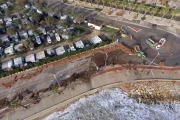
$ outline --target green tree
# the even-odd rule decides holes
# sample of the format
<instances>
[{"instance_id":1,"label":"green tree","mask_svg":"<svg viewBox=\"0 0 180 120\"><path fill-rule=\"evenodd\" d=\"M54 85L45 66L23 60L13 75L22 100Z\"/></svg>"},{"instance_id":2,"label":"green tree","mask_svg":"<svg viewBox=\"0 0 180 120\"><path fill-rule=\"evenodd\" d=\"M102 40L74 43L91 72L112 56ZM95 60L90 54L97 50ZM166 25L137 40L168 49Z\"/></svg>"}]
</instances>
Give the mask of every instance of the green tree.
<instances>
[{"instance_id":1,"label":"green tree","mask_svg":"<svg viewBox=\"0 0 180 120\"><path fill-rule=\"evenodd\" d=\"M50 27L51 27L55 28L55 24L53 20L53 19L54 18L49 16L45 18L46 24Z\"/></svg>"},{"instance_id":2,"label":"green tree","mask_svg":"<svg viewBox=\"0 0 180 120\"><path fill-rule=\"evenodd\" d=\"M161 21L163 19L165 15L169 13L169 8L161 8L160 12L163 14Z\"/></svg>"},{"instance_id":3,"label":"green tree","mask_svg":"<svg viewBox=\"0 0 180 120\"><path fill-rule=\"evenodd\" d=\"M99 2L102 0L96 0L96 1L99 7Z\"/></svg>"},{"instance_id":4,"label":"green tree","mask_svg":"<svg viewBox=\"0 0 180 120\"><path fill-rule=\"evenodd\" d=\"M32 15L32 19L34 19L37 23L38 25L39 23L39 21L40 17L37 13L33 12Z\"/></svg>"},{"instance_id":5,"label":"green tree","mask_svg":"<svg viewBox=\"0 0 180 120\"><path fill-rule=\"evenodd\" d=\"M31 39L30 36L28 39L22 40L22 43L25 48L34 48L34 44Z\"/></svg>"},{"instance_id":6,"label":"green tree","mask_svg":"<svg viewBox=\"0 0 180 120\"><path fill-rule=\"evenodd\" d=\"M15 100L11 102L9 106L9 107L13 108L17 108L20 104L20 102L16 100Z\"/></svg>"},{"instance_id":7,"label":"green tree","mask_svg":"<svg viewBox=\"0 0 180 120\"><path fill-rule=\"evenodd\" d=\"M108 0L109 5L110 3L110 9L114 0Z\"/></svg>"},{"instance_id":8,"label":"green tree","mask_svg":"<svg viewBox=\"0 0 180 120\"><path fill-rule=\"evenodd\" d=\"M146 6L144 9L145 13L144 17L145 17L147 12L150 12L151 8L150 10L150 6Z\"/></svg>"},{"instance_id":9,"label":"green tree","mask_svg":"<svg viewBox=\"0 0 180 120\"><path fill-rule=\"evenodd\" d=\"M124 0L122 1L123 11L124 11L127 4L126 0Z\"/></svg>"},{"instance_id":10,"label":"green tree","mask_svg":"<svg viewBox=\"0 0 180 120\"><path fill-rule=\"evenodd\" d=\"M4 24L0 23L0 28L4 30L5 30L5 28Z\"/></svg>"},{"instance_id":11,"label":"green tree","mask_svg":"<svg viewBox=\"0 0 180 120\"><path fill-rule=\"evenodd\" d=\"M21 51L24 51L25 47L22 45L20 46L19 47L18 49Z\"/></svg>"},{"instance_id":12,"label":"green tree","mask_svg":"<svg viewBox=\"0 0 180 120\"><path fill-rule=\"evenodd\" d=\"M40 31L36 29L33 29L33 33L37 35L41 34L40 33Z\"/></svg>"},{"instance_id":13,"label":"green tree","mask_svg":"<svg viewBox=\"0 0 180 120\"><path fill-rule=\"evenodd\" d=\"M58 92L58 87L53 87L51 91L52 91L53 94L57 94Z\"/></svg>"},{"instance_id":14,"label":"green tree","mask_svg":"<svg viewBox=\"0 0 180 120\"><path fill-rule=\"evenodd\" d=\"M152 11L151 11L153 14L152 19L154 17L154 13L155 15L159 10L158 6L157 8L156 6L155 9L154 7Z\"/></svg>"},{"instance_id":15,"label":"green tree","mask_svg":"<svg viewBox=\"0 0 180 120\"><path fill-rule=\"evenodd\" d=\"M107 0L102 0L103 4L103 8L104 8L104 4L107 3Z\"/></svg>"},{"instance_id":16,"label":"green tree","mask_svg":"<svg viewBox=\"0 0 180 120\"><path fill-rule=\"evenodd\" d=\"M62 14L62 7L56 7L55 9L55 13L59 18Z\"/></svg>"},{"instance_id":17,"label":"green tree","mask_svg":"<svg viewBox=\"0 0 180 120\"><path fill-rule=\"evenodd\" d=\"M12 35L16 34L17 30L16 30L15 26L10 26L12 27L8 27L6 30L8 35Z\"/></svg>"},{"instance_id":18,"label":"green tree","mask_svg":"<svg viewBox=\"0 0 180 120\"><path fill-rule=\"evenodd\" d=\"M173 16L171 17L169 23L171 21L173 17L179 13L179 10L177 9L171 9L170 14Z\"/></svg>"},{"instance_id":19,"label":"green tree","mask_svg":"<svg viewBox=\"0 0 180 120\"><path fill-rule=\"evenodd\" d=\"M5 9L5 16L8 17L11 15L10 11L7 7L7 9Z\"/></svg>"},{"instance_id":20,"label":"green tree","mask_svg":"<svg viewBox=\"0 0 180 120\"><path fill-rule=\"evenodd\" d=\"M114 35L116 34L112 34L107 37L112 41L114 40L116 36Z\"/></svg>"},{"instance_id":21,"label":"green tree","mask_svg":"<svg viewBox=\"0 0 180 120\"><path fill-rule=\"evenodd\" d=\"M117 8L120 4L118 0L115 0L114 3L115 7L116 5L116 11L117 9Z\"/></svg>"},{"instance_id":22,"label":"green tree","mask_svg":"<svg viewBox=\"0 0 180 120\"><path fill-rule=\"evenodd\" d=\"M29 3L28 0L16 0L17 5L21 8L24 8L25 4L28 4Z\"/></svg>"},{"instance_id":23,"label":"green tree","mask_svg":"<svg viewBox=\"0 0 180 120\"><path fill-rule=\"evenodd\" d=\"M130 11L131 11L134 6L134 2L130 1L129 4ZM130 14L130 12L128 13Z\"/></svg>"},{"instance_id":24,"label":"green tree","mask_svg":"<svg viewBox=\"0 0 180 120\"><path fill-rule=\"evenodd\" d=\"M63 12L67 15L68 15L72 12L71 11L69 8L65 8L65 12Z\"/></svg>"},{"instance_id":25,"label":"green tree","mask_svg":"<svg viewBox=\"0 0 180 120\"><path fill-rule=\"evenodd\" d=\"M138 15L140 11L143 10L144 4L145 3L140 3L138 6Z\"/></svg>"},{"instance_id":26,"label":"green tree","mask_svg":"<svg viewBox=\"0 0 180 120\"><path fill-rule=\"evenodd\" d=\"M27 21L27 23L28 27L32 30L36 29L36 26L32 23L29 21Z\"/></svg>"},{"instance_id":27,"label":"green tree","mask_svg":"<svg viewBox=\"0 0 180 120\"><path fill-rule=\"evenodd\" d=\"M76 17L77 16L77 12L76 9L74 9L72 10L70 15L73 17Z\"/></svg>"}]
</instances>

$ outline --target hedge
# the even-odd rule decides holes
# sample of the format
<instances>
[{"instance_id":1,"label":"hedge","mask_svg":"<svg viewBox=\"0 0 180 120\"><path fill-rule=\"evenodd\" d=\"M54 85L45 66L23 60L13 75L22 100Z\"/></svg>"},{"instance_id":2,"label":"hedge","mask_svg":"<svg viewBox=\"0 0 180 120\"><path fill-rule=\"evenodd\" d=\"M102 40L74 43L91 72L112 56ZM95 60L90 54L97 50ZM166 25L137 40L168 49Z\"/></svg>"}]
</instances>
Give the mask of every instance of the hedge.
<instances>
[{"instance_id":1,"label":"hedge","mask_svg":"<svg viewBox=\"0 0 180 120\"><path fill-rule=\"evenodd\" d=\"M99 47L110 44L110 42L108 41L103 40L104 39L100 36L99 36L102 40L102 42L99 44L92 44L91 46L82 48L83 49L77 49L79 50L69 52L65 52L64 54L57 56L55 56L51 58L46 58L46 59L39 62L32 63L27 66L25 66L21 68L17 68L13 70L5 72L0 74L0 78L1 78L11 75L15 73L17 73L21 71L25 71L26 70L34 67L38 67L44 64L50 63L50 62L62 59L63 58L67 57L83 52L88 51L97 47Z\"/></svg>"}]
</instances>

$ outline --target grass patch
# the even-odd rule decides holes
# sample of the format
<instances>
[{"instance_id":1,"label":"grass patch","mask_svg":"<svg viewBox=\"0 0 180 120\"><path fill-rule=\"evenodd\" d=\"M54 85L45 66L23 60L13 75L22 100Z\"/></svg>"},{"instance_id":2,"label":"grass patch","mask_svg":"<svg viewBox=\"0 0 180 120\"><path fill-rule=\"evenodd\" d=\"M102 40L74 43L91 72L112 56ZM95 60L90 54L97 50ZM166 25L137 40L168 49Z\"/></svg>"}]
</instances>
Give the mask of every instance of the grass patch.
<instances>
[{"instance_id":1,"label":"grass patch","mask_svg":"<svg viewBox=\"0 0 180 120\"><path fill-rule=\"evenodd\" d=\"M40 49L44 46L42 45L36 45L35 50Z\"/></svg>"},{"instance_id":2,"label":"grass patch","mask_svg":"<svg viewBox=\"0 0 180 120\"><path fill-rule=\"evenodd\" d=\"M107 32L112 34L113 33L117 33L119 30L113 28L107 27L102 27L104 28L100 31L105 32Z\"/></svg>"}]
</instances>

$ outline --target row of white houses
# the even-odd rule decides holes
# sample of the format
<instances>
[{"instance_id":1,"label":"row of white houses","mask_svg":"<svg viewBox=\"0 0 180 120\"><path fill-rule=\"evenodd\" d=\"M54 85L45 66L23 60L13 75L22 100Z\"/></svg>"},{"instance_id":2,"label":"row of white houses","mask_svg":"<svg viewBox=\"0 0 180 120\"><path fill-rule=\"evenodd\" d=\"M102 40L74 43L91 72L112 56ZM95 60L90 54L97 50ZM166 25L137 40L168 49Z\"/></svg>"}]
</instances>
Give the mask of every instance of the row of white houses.
<instances>
[{"instance_id":1,"label":"row of white houses","mask_svg":"<svg viewBox=\"0 0 180 120\"><path fill-rule=\"evenodd\" d=\"M20 68L27 65L27 63L32 63L37 62L46 58L47 57L51 56L52 55L61 55L65 53L65 52L76 51L76 49L84 48L85 45L84 45L83 41L79 40L80 41L75 42L73 46L73 44L69 45L65 46L67 47L61 46L60 46L54 49L52 48L46 49L46 51L41 51L35 54L30 54L24 57L25 58L21 57L20 57L9 60L2 63L2 68L4 71L8 71L12 70L12 66L16 67L20 67ZM97 36L96 36L92 38L91 41L94 44L98 44L102 42L102 40Z\"/></svg>"}]
</instances>

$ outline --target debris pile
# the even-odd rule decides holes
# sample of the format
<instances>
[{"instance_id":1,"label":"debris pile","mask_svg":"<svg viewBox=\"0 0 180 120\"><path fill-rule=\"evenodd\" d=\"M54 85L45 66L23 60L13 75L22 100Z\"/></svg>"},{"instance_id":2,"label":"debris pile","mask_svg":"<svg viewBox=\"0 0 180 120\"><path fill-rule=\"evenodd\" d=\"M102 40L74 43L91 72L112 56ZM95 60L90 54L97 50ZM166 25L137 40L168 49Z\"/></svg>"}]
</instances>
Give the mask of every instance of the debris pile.
<instances>
[{"instance_id":1,"label":"debris pile","mask_svg":"<svg viewBox=\"0 0 180 120\"><path fill-rule=\"evenodd\" d=\"M10 88L12 87L10 86L17 82L17 76L15 76L13 81L11 81L5 84L4 83L0 83L0 85L4 87L5 89Z\"/></svg>"}]
</instances>

